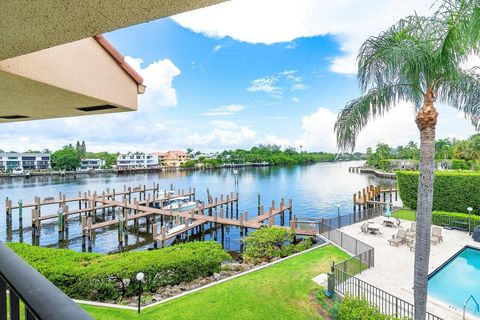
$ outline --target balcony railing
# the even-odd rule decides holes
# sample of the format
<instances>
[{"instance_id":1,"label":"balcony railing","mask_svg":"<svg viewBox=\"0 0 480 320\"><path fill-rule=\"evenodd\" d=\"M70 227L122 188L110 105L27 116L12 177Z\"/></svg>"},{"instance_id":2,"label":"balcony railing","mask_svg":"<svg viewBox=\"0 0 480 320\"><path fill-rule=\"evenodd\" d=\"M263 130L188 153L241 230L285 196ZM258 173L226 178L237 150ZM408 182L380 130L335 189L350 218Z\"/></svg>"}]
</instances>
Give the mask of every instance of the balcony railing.
<instances>
[{"instance_id":1,"label":"balcony railing","mask_svg":"<svg viewBox=\"0 0 480 320\"><path fill-rule=\"evenodd\" d=\"M28 320L63 320L65 319L74 320L94 319L65 294L5 245L4 243L0 242L0 320L17 320L21 318ZM24 312L24 317L20 315Z\"/></svg>"}]
</instances>

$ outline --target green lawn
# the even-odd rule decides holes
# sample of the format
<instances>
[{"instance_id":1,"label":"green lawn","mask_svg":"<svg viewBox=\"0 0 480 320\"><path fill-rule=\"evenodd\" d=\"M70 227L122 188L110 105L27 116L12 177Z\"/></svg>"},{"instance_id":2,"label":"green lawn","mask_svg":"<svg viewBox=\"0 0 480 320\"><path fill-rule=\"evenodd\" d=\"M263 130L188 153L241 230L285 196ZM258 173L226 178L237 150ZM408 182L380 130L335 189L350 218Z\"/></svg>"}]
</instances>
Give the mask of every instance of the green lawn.
<instances>
[{"instance_id":1,"label":"green lawn","mask_svg":"<svg viewBox=\"0 0 480 320\"><path fill-rule=\"evenodd\" d=\"M401 209L398 211L393 213L392 216L397 218L405 220L414 221L416 220L415 215L415 210L405 209Z\"/></svg>"},{"instance_id":2,"label":"green lawn","mask_svg":"<svg viewBox=\"0 0 480 320\"><path fill-rule=\"evenodd\" d=\"M158 306L146 309L138 316L134 311L95 307L85 305L81 306L97 319L193 319L197 320L202 319L321 319L317 312L311 293L318 287L311 279L318 274L329 271L332 261L339 262L349 257L346 253L333 246L329 245L298 256L264 269L200 291Z\"/></svg>"}]
</instances>

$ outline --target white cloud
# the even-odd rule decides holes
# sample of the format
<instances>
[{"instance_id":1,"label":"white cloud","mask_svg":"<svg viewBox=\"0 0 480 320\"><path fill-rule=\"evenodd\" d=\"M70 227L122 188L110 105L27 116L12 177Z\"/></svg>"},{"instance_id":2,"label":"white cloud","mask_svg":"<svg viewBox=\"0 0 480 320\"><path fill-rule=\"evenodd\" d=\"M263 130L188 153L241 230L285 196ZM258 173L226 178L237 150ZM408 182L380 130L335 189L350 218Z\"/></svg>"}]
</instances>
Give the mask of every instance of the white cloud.
<instances>
[{"instance_id":1,"label":"white cloud","mask_svg":"<svg viewBox=\"0 0 480 320\"><path fill-rule=\"evenodd\" d=\"M301 100L297 97L292 97L292 101L296 103L299 103L300 101Z\"/></svg>"},{"instance_id":2,"label":"white cloud","mask_svg":"<svg viewBox=\"0 0 480 320\"><path fill-rule=\"evenodd\" d=\"M201 115L208 116L226 116L233 115L245 109L247 107L243 105L226 105L228 106L223 106L216 108L209 109L205 112L201 113Z\"/></svg>"},{"instance_id":3,"label":"white cloud","mask_svg":"<svg viewBox=\"0 0 480 320\"><path fill-rule=\"evenodd\" d=\"M180 75L180 71L171 60L165 59L156 61L144 68L140 65L144 62L139 58L133 58L128 56L124 58L135 70L141 74L144 79L144 83L147 87L146 92L142 95L139 96L139 105L146 108L165 107L172 107L177 105L176 91L172 84L173 80L176 76Z\"/></svg>"},{"instance_id":4,"label":"white cloud","mask_svg":"<svg viewBox=\"0 0 480 320\"><path fill-rule=\"evenodd\" d=\"M250 83L250 85L246 90L250 92L263 92L272 94L276 94L280 93L280 88L275 84L278 82L278 78L277 78L273 76L267 76L269 77L264 77L252 80Z\"/></svg>"},{"instance_id":5,"label":"white cloud","mask_svg":"<svg viewBox=\"0 0 480 320\"><path fill-rule=\"evenodd\" d=\"M355 57L358 49L362 42L369 36L377 34L406 15L414 14L415 10L419 14L425 14L430 8L433 1L403 0L390 1L380 0L359 1L355 0L245 0L233 0L227 2L174 16L174 20L181 25L214 38L230 37L237 40L252 43L259 43L270 44L282 42L290 42L286 47L290 46L293 40L302 37L333 35L340 44L340 48L343 54L332 59L331 64L331 71L349 74L356 72Z\"/></svg>"},{"instance_id":6,"label":"white cloud","mask_svg":"<svg viewBox=\"0 0 480 320\"><path fill-rule=\"evenodd\" d=\"M308 89L310 87L302 83L297 83L292 86L291 91L304 90Z\"/></svg>"},{"instance_id":7,"label":"white cloud","mask_svg":"<svg viewBox=\"0 0 480 320\"><path fill-rule=\"evenodd\" d=\"M265 138L258 143L265 144L270 144L279 145L283 148L289 147L291 142L290 141L289 139L281 138L277 136L274 134L268 134L264 137Z\"/></svg>"},{"instance_id":8,"label":"white cloud","mask_svg":"<svg viewBox=\"0 0 480 320\"><path fill-rule=\"evenodd\" d=\"M212 150L220 150L226 148L250 148L254 143L256 136L256 131L253 130L246 126L241 126L234 130L230 130L215 128L210 132L205 134L195 133L187 137L187 141L188 145L194 148L202 148L206 147Z\"/></svg>"},{"instance_id":9,"label":"white cloud","mask_svg":"<svg viewBox=\"0 0 480 320\"><path fill-rule=\"evenodd\" d=\"M411 140L419 142L419 132L414 121L415 117L415 113L412 105L404 102L400 104L382 117L376 119L370 122L359 134L356 145L356 150L364 152L367 147L374 147L381 142L386 143L393 147L406 144ZM302 122L303 135L301 139L294 144L303 144L308 150L329 151L333 152L337 151L336 140L333 129L338 114L326 108L320 107L317 111L309 115L303 117ZM437 125L437 137L443 138L454 136L458 138L463 139L475 133L474 127L466 120L458 116L458 111L452 108L438 105L439 117ZM455 135L450 134L455 131Z\"/></svg>"},{"instance_id":10,"label":"white cloud","mask_svg":"<svg viewBox=\"0 0 480 320\"><path fill-rule=\"evenodd\" d=\"M223 45L218 44L220 45L215 45L213 49L214 54L215 53L219 51L223 48Z\"/></svg>"},{"instance_id":11,"label":"white cloud","mask_svg":"<svg viewBox=\"0 0 480 320\"><path fill-rule=\"evenodd\" d=\"M239 127L236 123L232 121L218 120L214 120L210 121L210 123L213 127L226 130L236 129Z\"/></svg>"}]
</instances>

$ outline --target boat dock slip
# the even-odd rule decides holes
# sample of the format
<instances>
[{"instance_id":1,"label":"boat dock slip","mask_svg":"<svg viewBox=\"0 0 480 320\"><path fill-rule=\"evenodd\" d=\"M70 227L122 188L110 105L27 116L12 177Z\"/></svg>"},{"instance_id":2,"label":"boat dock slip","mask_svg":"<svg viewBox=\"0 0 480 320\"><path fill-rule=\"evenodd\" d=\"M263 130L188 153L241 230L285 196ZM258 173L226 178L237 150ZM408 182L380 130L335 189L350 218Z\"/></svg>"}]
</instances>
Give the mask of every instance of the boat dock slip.
<instances>
[{"instance_id":1,"label":"boat dock slip","mask_svg":"<svg viewBox=\"0 0 480 320\"><path fill-rule=\"evenodd\" d=\"M398 201L398 189L391 186L388 188L383 188L383 189L379 186L370 185L353 194L353 208L355 213L358 206L358 211L363 210L379 205L391 204L395 201Z\"/></svg>"},{"instance_id":2,"label":"boat dock slip","mask_svg":"<svg viewBox=\"0 0 480 320\"><path fill-rule=\"evenodd\" d=\"M244 236L249 230L277 224L281 227L293 229L298 235L314 236L316 232L296 227L296 218L292 213L293 208L292 200L272 201L266 210L260 202L260 195L258 195L258 211L250 216L248 212L239 213L239 195L232 192L214 198L207 189L207 200L197 201L195 188L173 190L173 185L167 190L160 190L159 185L155 183L150 187L143 185L132 187L123 186L123 190L107 189L100 193L89 191L70 197L60 192L57 197L35 198L33 202L13 204L11 199L6 198L7 226L12 231L12 212L18 213L19 222L17 232L23 232L23 213L26 208L31 210L31 226L25 226L32 231L32 244L39 244L41 233L58 229L58 241L81 238L82 250L91 250L96 237L106 232L116 231L120 247L128 243L128 238L133 232L138 235L140 224L142 228L142 238L154 239L154 247L165 246L167 240L188 238L192 235L203 235L205 230L216 238L217 230L221 229L223 237L225 227L236 227L240 229L240 237ZM69 230L73 223L75 223L75 231ZM42 231L42 224L49 226Z\"/></svg>"},{"instance_id":3,"label":"boat dock slip","mask_svg":"<svg viewBox=\"0 0 480 320\"><path fill-rule=\"evenodd\" d=\"M350 167L349 166L348 171L352 173L357 173L372 174L376 176L376 177L390 179L396 179L396 174L391 172L385 172L376 170L371 168L361 167Z\"/></svg>"}]
</instances>

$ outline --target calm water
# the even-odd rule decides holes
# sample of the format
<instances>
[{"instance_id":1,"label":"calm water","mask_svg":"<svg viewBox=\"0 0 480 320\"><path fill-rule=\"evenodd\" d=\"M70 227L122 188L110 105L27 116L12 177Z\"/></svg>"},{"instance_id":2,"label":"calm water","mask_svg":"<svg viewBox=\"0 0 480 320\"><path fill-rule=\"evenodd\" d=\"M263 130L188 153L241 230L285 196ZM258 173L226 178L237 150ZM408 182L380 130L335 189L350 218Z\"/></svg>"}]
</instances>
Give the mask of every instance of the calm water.
<instances>
[{"instance_id":1,"label":"calm water","mask_svg":"<svg viewBox=\"0 0 480 320\"><path fill-rule=\"evenodd\" d=\"M24 233L15 232L18 227L17 209L13 211L13 232L7 232L4 200L7 196L16 204L20 198L26 203L32 202L34 196L57 198L60 191L68 197L76 197L79 191L85 192L89 190L100 192L108 188L123 190L123 185L131 186L146 185L150 188L154 182L160 183L160 188L168 189L171 183L177 189L196 187L197 200L206 200L208 187L213 197L232 192L238 192L240 197L239 212L248 211L251 217L257 210L257 194L261 194L262 203L266 209L274 198L277 202L282 198L293 200L293 213L299 217L323 217L337 214L337 203L342 214L350 213L352 209L352 194L369 184L391 185L391 180L379 179L373 176L348 172L348 167L362 164L360 162L341 162L337 163L326 163L304 166L265 168L245 168L239 170L239 183L235 186L235 178L231 169L189 172L153 173L130 175L104 175L72 177L50 177L12 178L0 180L1 217L0 222L0 240L31 243L32 239L29 227L31 220L29 207L24 210ZM117 228L98 230L93 248L94 252L111 252L118 251ZM60 246L81 251L81 240L78 215L69 217L69 240L61 242ZM42 223L40 244L44 246L59 246L56 221L51 219L49 223ZM145 248L151 246L149 235L141 231L129 235L129 249ZM239 228L226 228L224 236L226 250L239 250ZM42 208L43 214L52 214L56 212L56 205L47 210ZM206 234L207 239L213 238L214 234Z\"/></svg>"},{"instance_id":2,"label":"calm water","mask_svg":"<svg viewBox=\"0 0 480 320\"><path fill-rule=\"evenodd\" d=\"M472 294L480 304L480 287L477 280L480 279L480 250L472 248L466 248L457 256L430 278L428 283L429 287L429 295L457 308L462 311L465 302ZM471 300L467 306L467 311L472 314L479 316L480 312L477 310L474 302Z\"/></svg>"}]
</instances>

